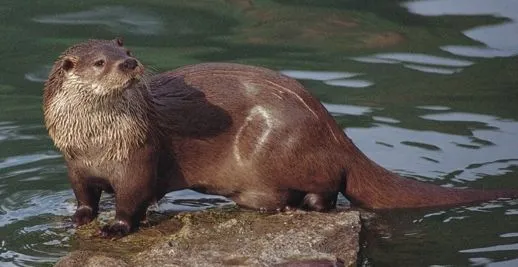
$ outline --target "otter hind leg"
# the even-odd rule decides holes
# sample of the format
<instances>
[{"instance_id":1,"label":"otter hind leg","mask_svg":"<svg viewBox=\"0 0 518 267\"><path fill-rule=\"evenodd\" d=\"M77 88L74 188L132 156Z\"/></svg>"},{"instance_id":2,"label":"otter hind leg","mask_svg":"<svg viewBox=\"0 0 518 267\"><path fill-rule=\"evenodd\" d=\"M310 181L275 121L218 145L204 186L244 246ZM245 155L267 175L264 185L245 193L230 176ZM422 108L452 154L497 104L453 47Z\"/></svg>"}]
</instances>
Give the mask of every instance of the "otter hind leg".
<instances>
[{"instance_id":1,"label":"otter hind leg","mask_svg":"<svg viewBox=\"0 0 518 267\"><path fill-rule=\"evenodd\" d=\"M313 211L324 212L336 208L336 204L338 192L332 192L328 193L307 193L304 197L302 205L302 208Z\"/></svg>"},{"instance_id":2,"label":"otter hind leg","mask_svg":"<svg viewBox=\"0 0 518 267\"><path fill-rule=\"evenodd\" d=\"M304 194L305 193L293 190L270 191L264 190L266 191L245 191L237 193L229 197L238 205L246 208L258 210L263 211L283 211L295 209L299 207L304 197Z\"/></svg>"},{"instance_id":3,"label":"otter hind leg","mask_svg":"<svg viewBox=\"0 0 518 267\"><path fill-rule=\"evenodd\" d=\"M286 190L282 191L272 191L268 192L248 191L241 192L229 197L240 206L247 208L265 211L286 211L300 208L306 210L322 212L331 210L336 208L336 204L338 192L314 193L307 193L296 190Z\"/></svg>"}]
</instances>

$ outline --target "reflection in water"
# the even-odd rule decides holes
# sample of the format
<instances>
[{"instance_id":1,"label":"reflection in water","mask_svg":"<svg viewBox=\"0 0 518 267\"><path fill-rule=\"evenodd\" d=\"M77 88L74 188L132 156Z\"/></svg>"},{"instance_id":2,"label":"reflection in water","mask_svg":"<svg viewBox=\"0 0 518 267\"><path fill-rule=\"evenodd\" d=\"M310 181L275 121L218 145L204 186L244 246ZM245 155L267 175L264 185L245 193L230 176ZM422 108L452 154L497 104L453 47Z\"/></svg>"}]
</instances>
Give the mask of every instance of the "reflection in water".
<instances>
[{"instance_id":1,"label":"reflection in water","mask_svg":"<svg viewBox=\"0 0 518 267\"><path fill-rule=\"evenodd\" d=\"M159 204L159 208L160 212L169 212L182 210L187 211L202 210L200 209L210 208L232 204L233 202L221 196L215 195L210 195L198 193L194 191L190 190L182 190L180 191L174 191L169 193L160 200Z\"/></svg>"},{"instance_id":2,"label":"reflection in water","mask_svg":"<svg viewBox=\"0 0 518 267\"><path fill-rule=\"evenodd\" d=\"M474 63L470 61L436 56L423 54L409 53L386 53L384 54L376 54L372 56L383 59L387 59L400 62L419 63L419 64L432 65L446 66L453 67L465 67L469 66Z\"/></svg>"},{"instance_id":3,"label":"reflection in water","mask_svg":"<svg viewBox=\"0 0 518 267\"><path fill-rule=\"evenodd\" d=\"M518 244L516 238L518 236L516 232L504 233L510 229L501 225L513 224L516 220L516 216L513 217L508 214L518 204L518 200L495 200L475 205L470 205L463 207L455 207L437 211L433 211L426 214L421 214L419 219L415 219L413 224L423 226L414 230L425 235L425 240L406 238L403 242L414 243L411 245L416 245L424 242L432 242L428 244L430 251L437 250L437 256L442 256L440 250L452 250L459 253L446 262L454 261L454 258L465 257L473 264L478 264L486 266L516 266L517 261L516 257L512 257L518 249ZM505 222L494 222L495 218L501 218ZM449 266L464 266L465 264L446 264ZM440 257L430 262L442 261ZM447 247L442 242L450 242ZM472 231L477 228L482 231ZM436 242L436 245L430 245ZM441 230L437 230L439 226ZM470 227L474 229L469 230ZM461 236L464 238L457 238Z\"/></svg>"},{"instance_id":4,"label":"reflection in water","mask_svg":"<svg viewBox=\"0 0 518 267\"><path fill-rule=\"evenodd\" d=\"M518 215L518 209L511 209L507 211L506 214L507 215Z\"/></svg>"},{"instance_id":5,"label":"reflection in water","mask_svg":"<svg viewBox=\"0 0 518 267\"><path fill-rule=\"evenodd\" d=\"M493 262L489 263L486 265L484 266L491 267L511 267L518 266L518 259L511 259L513 260L509 260L498 262Z\"/></svg>"},{"instance_id":6,"label":"reflection in water","mask_svg":"<svg viewBox=\"0 0 518 267\"><path fill-rule=\"evenodd\" d=\"M459 252L464 253L469 253L486 252L505 251L511 251L509 250L517 251L518 253L518 243L514 243L516 244L503 245L499 245L488 247L479 248L462 250Z\"/></svg>"},{"instance_id":7,"label":"reflection in water","mask_svg":"<svg viewBox=\"0 0 518 267\"><path fill-rule=\"evenodd\" d=\"M510 233L499 234L500 238L510 238L507 240L503 239L499 239L498 244L491 242L487 242L488 244L496 244L487 246L466 248L466 246L470 246L470 244L463 244L464 248L459 250L460 253L467 254L472 254L478 257L470 258L471 262L476 263L482 263L486 266L517 266L518 262L518 259L507 259L499 261L496 261L490 257L495 256L497 252L513 251L518 252L518 245L515 238L518 237L518 233L512 232ZM507 216L512 216L508 212L514 209L508 207L516 206L518 202L517 200L508 200L510 201L500 202L495 201L477 206L464 208L470 211L469 215L474 216L474 212L481 212L482 216L491 217L496 211L500 212L504 211ZM448 211L447 213L466 214L463 208L455 208ZM488 257L481 258L481 255ZM472 221L475 218L471 218Z\"/></svg>"},{"instance_id":8,"label":"reflection in water","mask_svg":"<svg viewBox=\"0 0 518 267\"><path fill-rule=\"evenodd\" d=\"M350 105L340 104L336 104L322 103L324 106L331 114L336 115L364 115L373 111L373 108L361 106Z\"/></svg>"},{"instance_id":9,"label":"reflection in water","mask_svg":"<svg viewBox=\"0 0 518 267\"><path fill-rule=\"evenodd\" d=\"M481 26L462 32L468 37L484 44L488 47L474 46L448 45L440 47L440 49L459 56L470 57L492 58L497 57L507 57L518 55L518 1L510 0L425 0L407 2L403 4L410 12L422 15L432 16L451 15L490 15L496 17L509 19L511 21L495 25ZM466 67L475 63L467 60L452 59L423 54L403 53L389 53L385 54L376 54L371 56L357 57L351 59L359 62L372 63L393 64L402 62L413 63L415 64L404 64L404 67L415 70L428 73L450 75L462 71L462 67ZM452 69L441 67L431 67L428 65L435 65L453 67L457 67Z\"/></svg>"},{"instance_id":10,"label":"reflection in water","mask_svg":"<svg viewBox=\"0 0 518 267\"><path fill-rule=\"evenodd\" d=\"M492 125L499 126L505 126L499 122L508 122L511 120L506 120L500 119L494 116L478 114L458 112L448 112L446 113L438 113L427 115L422 116L422 118L431 120L442 121L456 121L477 122L481 122L486 124L490 126ZM513 130L517 130L516 128Z\"/></svg>"},{"instance_id":11,"label":"reflection in water","mask_svg":"<svg viewBox=\"0 0 518 267\"><path fill-rule=\"evenodd\" d=\"M416 108L427 110L443 111L450 110L450 108L449 107L441 106L417 106Z\"/></svg>"},{"instance_id":12,"label":"reflection in water","mask_svg":"<svg viewBox=\"0 0 518 267\"><path fill-rule=\"evenodd\" d=\"M501 234L500 237L505 237L503 238L508 237L518 237L518 233L508 233L504 234Z\"/></svg>"},{"instance_id":13,"label":"reflection in water","mask_svg":"<svg viewBox=\"0 0 518 267\"><path fill-rule=\"evenodd\" d=\"M488 15L500 18L508 18L510 21L495 25L481 26L470 29L463 32L469 38L487 45L489 49L467 46L463 50L464 46L445 46L443 49L454 54L465 56L488 57L497 57L518 55L518 1L512 0L428 0L424 1L414 1L403 4L410 12L422 15L430 16L453 15Z\"/></svg>"},{"instance_id":14,"label":"reflection in water","mask_svg":"<svg viewBox=\"0 0 518 267\"><path fill-rule=\"evenodd\" d=\"M390 169L396 170L400 173L418 178L423 176L431 178L441 177L461 184L465 181L473 181L489 175L500 175L511 172L511 166L518 166L518 143L516 139L518 132L518 122L510 120L502 120L493 116L467 113L447 112L448 113L430 114L420 117L426 120L439 121L443 123L454 122L458 124L464 122L471 131L471 136L465 136L442 133L435 131L421 131L402 128L378 122L374 128L347 128L346 132L359 148L380 164ZM332 113L340 113L337 104L329 108ZM345 106L343 114L351 114L349 106ZM365 114L371 110L364 108L360 114ZM484 124L474 128L473 122Z\"/></svg>"},{"instance_id":15,"label":"reflection in water","mask_svg":"<svg viewBox=\"0 0 518 267\"><path fill-rule=\"evenodd\" d=\"M42 67L41 67L35 71L27 73L24 76L26 80L33 82L42 83L46 81L49 74L52 68L52 66L50 65L46 65Z\"/></svg>"},{"instance_id":16,"label":"reflection in water","mask_svg":"<svg viewBox=\"0 0 518 267\"><path fill-rule=\"evenodd\" d=\"M64 183L60 179L64 179L63 172L64 167L58 159L60 166L56 167L56 160L62 156L54 151L48 151L49 147L43 144L47 142L46 134L41 124L21 124L17 122L0 122L0 144L3 149L0 150L0 256L0 266L24 266L47 265L51 264L64 254L70 243L69 239L72 234L70 224L60 216L69 217L75 205L69 201L72 197L71 190L60 191L58 187Z\"/></svg>"},{"instance_id":17,"label":"reflection in water","mask_svg":"<svg viewBox=\"0 0 518 267\"><path fill-rule=\"evenodd\" d=\"M406 64L403 66L410 69L417 70L423 72L439 74L453 74L462 71L462 69L460 68L452 69L435 67L431 67L418 65L410 64Z\"/></svg>"},{"instance_id":18,"label":"reflection in water","mask_svg":"<svg viewBox=\"0 0 518 267\"><path fill-rule=\"evenodd\" d=\"M46 255L41 254L37 251L26 251L34 255L24 254L12 251L6 251L0 255L0 262L8 262L2 267L19 266L37 266L41 265L46 266L50 266L56 262L60 258L58 257L64 256L64 253L55 255L50 257L50 253L46 252Z\"/></svg>"},{"instance_id":19,"label":"reflection in water","mask_svg":"<svg viewBox=\"0 0 518 267\"><path fill-rule=\"evenodd\" d=\"M374 116L371 118L375 121L389 123L400 123L400 121L396 119L387 117L378 116Z\"/></svg>"},{"instance_id":20,"label":"reflection in water","mask_svg":"<svg viewBox=\"0 0 518 267\"><path fill-rule=\"evenodd\" d=\"M14 167L27 164L29 163L33 163L50 159L62 157L58 154L52 153L53 154L40 153L36 153L34 154L15 156L13 156L6 159L0 161L0 169Z\"/></svg>"},{"instance_id":21,"label":"reflection in water","mask_svg":"<svg viewBox=\"0 0 518 267\"><path fill-rule=\"evenodd\" d=\"M32 135L23 134L21 131L22 129L20 126L10 122L0 122L0 141L15 140L31 140L36 139L36 137ZM39 128L43 127L40 125L35 126ZM29 127L24 127L25 131Z\"/></svg>"},{"instance_id":22,"label":"reflection in water","mask_svg":"<svg viewBox=\"0 0 518 267\"><path fill-rule=\"evenodd\" d=\"M66 248L70 246L70 238L73 234L74 230L70 221L65 220L73 211L76 205L66 201L71 198L71 191L62 192L31 190L21 190L9 196L5 197L5 200L0 207L0 226L13 230L5 233L0 239L2 246L0 249L0 262L11 262L18 266L33 266L36 264L51 264L66 253ZM23 247L16 247L20 237L24 237Z\"/></svg>"},{"instance_id":23,"label":"reflection in water","mask_svg":"<svg viewBox=\"0 0 518 267\"><path fill-rule=\"evenodd\" d=\"M515 140L518 133L518 122L509 120L502 120L493 116L467 113L447 112L448 113L431 114L420 116L424 119L445 122L465 122L472 132L471 136L465 136L441 133L436 131L420 131L393 126L385 123L396 123L400 121L392 118L372 118L378 122L374 128L347 128L347 133L362 150L383 166L396 170L400 173L412 176L425 176L432 179L439 177L450 179L454 182L473 181L488 175L501 175L511 171L509 167L518 165L518 144ZM367 115L374 110L368 107L334 104L323 104L334 115ZM422 106L421 109L436 111L448 110L448 107L436 106ZM469 122L475 122L485 124L477 129Z\"/></svg>"},{"instance_id":24,"label":"reflection in water","mask_svg":"<svg viewBox=\"0 0 518 267\"><path fill-rule=\"evenodd\" d=\"M370 86L375 83L365 80L353 79L347 79L355 76L362 75L361 73L339 72L317 71L310 71L288 70L284 70L280 73L295 79L310 80L324 81L323 82L328 85L345 87L356 88L361 88Z\"/></svg>"},{"instance_id":25,"label":"reflection in water","mask_svg":"<svg viewBox=\"0 0 518 267\"><path fill-rule=\"evenodd\" d=\"M424 54L410 53L385 53L383 54L376 54L369 56L351 58L352 60L365 63L395 64L403 63L404 67L415 70L427 73L442 74L453 74L462 71L462 67L468 67L474 63L471 61L442 57ZM414 63L412 64L404 64L405 63Z\"/></svg>"},{"instance_id":26,"label":"reflection in water","mask_svg":"<svg viewBox=\"0 0 518 267\"><path fill-rule=\"evenodd\" d=\"M342 79L338 80L329 80L324 82L325 84L334 86L338 86L356 88L361 88L368 87L374 84L373 82L368 81L364 80L352 79Z\"/></svg>"},{"instance_id":27,"label":"reflection in water","mask_svg":"<svg viewBox=\"0 0 518 267\"><path fill-rule=\"evenodd\" d=\"M311 71L289 70L282 70L281 73L292 78L297 79L315 80L322 81L338 79L349 78L361 75L360 73L342 72L320 71Z\"/></svg>"},{"instance_id":28,"label":"reflection in water","mask_svg":"<svg viewBox=\"0 0 518 267\"><path fill-rule=\"evenodd\" d=\"M450 53L461 56L472 57L488 58L505 57L510 57L518 54L518 53L514 51L510 51L494 49L489 48L485 47L465 46L448 45L446 46L442 46L441 49Z\"/></svg>"},{"instance_id":29,"label":"reflection in water","mask_svg":"<svg viewBox=\"0 0 518 267\"><path fill-rule=\"evenodd\" d=\"M400 62L395 60L385 59L374 57L367 56L365 57L356 57L350 58L353 60L358 62L369 63L374 63L391 64L399 64Z\"/></svg>"},{"instance_id":30,"label":"reflection in water","mask_svg":"<svg viewBox=\"0 0 518 267\"><path fill-rule=\"evenodd\" d=\"M15 222L22 221L34 216L40 216L46 213L62 216L67 216L73 213L75 208L75 204L67 201L70 196L69 190L60 192L33 190L21 190L8 196L6 196L2 204L0 204L0 212L2 215L0 218L0 227Z\"/></svg>"},{"instance_id":31,"label":"reflection in water","mask_svg":"<svg viewBox=\"0 0 518 267\"><path fill-rule=\"evenodd\" d=\"M104 7L98 7L85 11L37 17L33 19L34 21L49 24L76 25L106 25L112 32L119 33L128 33L144 35L156 35L163 32L163 24L158 18L158 16L142 13L142 11L120 6L106 6Z\"/></svg>"}]
</instances>

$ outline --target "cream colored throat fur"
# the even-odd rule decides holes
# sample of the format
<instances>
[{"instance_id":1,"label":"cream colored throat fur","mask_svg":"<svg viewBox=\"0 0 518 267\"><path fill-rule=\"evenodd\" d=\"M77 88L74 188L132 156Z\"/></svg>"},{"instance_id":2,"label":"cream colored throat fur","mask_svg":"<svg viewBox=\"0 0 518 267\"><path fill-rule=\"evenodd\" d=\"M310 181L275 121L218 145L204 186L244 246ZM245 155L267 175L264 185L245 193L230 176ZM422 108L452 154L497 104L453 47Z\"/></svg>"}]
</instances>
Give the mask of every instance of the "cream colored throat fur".
<instances>
[{"instance_id":1,"label":"cream colored throat fur","mask_svg":"<svg viewBox=\"0 0 518 267\"><path fill-rule=\"evenodd\" d=\"M115 94L100 96L82 88L77 84L67 84L70 80L63 83L64 90L59 91L52 97L45 110L45 123L50 135L56 146L67 158L84 157L89 163L89 159L102 160L123 160L129 157L131 150L140 147L148 141L148 132L150 127L149 110L146 99L148 95L145 88L132 87Z\"/></svg>"}]
</instances>

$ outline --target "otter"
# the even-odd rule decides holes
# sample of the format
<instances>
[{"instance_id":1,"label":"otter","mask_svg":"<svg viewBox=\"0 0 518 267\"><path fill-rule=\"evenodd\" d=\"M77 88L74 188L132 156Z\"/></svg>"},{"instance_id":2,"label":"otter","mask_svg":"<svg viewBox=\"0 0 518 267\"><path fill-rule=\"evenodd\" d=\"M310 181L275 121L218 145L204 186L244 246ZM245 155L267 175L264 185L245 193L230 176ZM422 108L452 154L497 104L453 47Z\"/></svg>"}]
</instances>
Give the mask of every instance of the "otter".
<instances>
[{"instance_id":1,"label":"otter","mask_svg":"<svg viewBox=\"0 0 518 267\"><path fill-rule=\"evenodd\" d=\"M338 194L342 193L353 205L373 210L401 208L416 208L453 205L483 201L502 197L513 198L518 196L517 190L498 190L492 191L446 188L402 177L378 165L361 152L347 136L320 102L295 80L265 68L229 63L205 63L182 67L172 71L151 75L123 44L121 39L109 40L89 40L72 46L62 53L54 64L44 88L43 106L45 125L54 144L63 154L68 170L68 177L77 201L77 208L73 216L74 224L79 225L88 223L97 217L101 191L114 192L116 208L115 220L101 229L102 236L123 236L138 228L140 222L145 216L148 206L173 190L188 189L225 196L241 206L253 209L271 211L297 208L315 211L327 211L335 208Z\"/></svg>"}]
</instances>

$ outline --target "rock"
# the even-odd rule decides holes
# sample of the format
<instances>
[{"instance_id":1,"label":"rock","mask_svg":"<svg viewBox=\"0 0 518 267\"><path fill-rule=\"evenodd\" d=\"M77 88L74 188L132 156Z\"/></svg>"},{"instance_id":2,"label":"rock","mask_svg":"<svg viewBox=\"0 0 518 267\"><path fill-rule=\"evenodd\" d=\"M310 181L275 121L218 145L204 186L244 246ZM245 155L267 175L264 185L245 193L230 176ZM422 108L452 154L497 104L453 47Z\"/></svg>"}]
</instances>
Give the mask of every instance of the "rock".
<instances>
[{"instance_id":1,"label":"rock","mask_svg":"<svg viewBox=\"0 0 518 267\"><path fill-rule=\"evenodd\" d=\"M79 230L77 236L80 251L72 253L58 261L57 266L194 266L351 266L356 264L359 242L360 220L358 211L352 211L323 213L298 211L279 213L261 213L253 211L244 211L237 208L229 208L181 213L154 226L146 227L126 237L116 240L103 240L88 230Z\"/></svg>"},{"instance_id":2,"label":"rock","mask_svg":"<svg viewBox=\"0 0 518 267\"><path fill-rule=\"evenodd\" d=\"M127 267L131 266L122 260L117 258L102 254L98 252L84 251L75 251L60 259L55 265L55 267L83 266L86 267Z\"/></svg>"}]
</instances>

